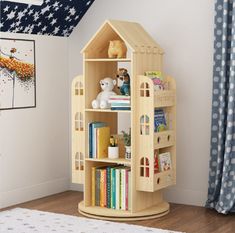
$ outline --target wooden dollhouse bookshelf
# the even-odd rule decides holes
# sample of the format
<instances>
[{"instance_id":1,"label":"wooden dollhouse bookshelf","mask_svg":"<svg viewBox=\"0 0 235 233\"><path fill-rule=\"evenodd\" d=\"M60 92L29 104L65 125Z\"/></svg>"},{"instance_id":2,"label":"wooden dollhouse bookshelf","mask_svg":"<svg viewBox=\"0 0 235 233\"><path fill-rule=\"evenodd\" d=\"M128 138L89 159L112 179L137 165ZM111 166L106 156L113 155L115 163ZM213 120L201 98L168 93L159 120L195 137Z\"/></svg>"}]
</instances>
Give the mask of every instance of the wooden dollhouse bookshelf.
<instances>
[{"instance_id":1,"label":"wooden dollhouse bookshelf","mask_svg":"<svg viewBox=\"0 0 235 233\"><path fill-rule=\"evenodd\" d=\"M101 219L113 219L121 221L156 218L164 215L169 212L169 204L163 200L162 189L175 184L176 182L176 87L174 79L170 77L166 77L169 84L168 90L158 91L154 90L154 85L152 81L149 77L143 75L145 71L152 70L162 71L162 67L163 51L160 47L140 25L136 23L112 20L106 20L98 31L82 50L83 56L83 65L84 75L75 77L72 84L72 182L77 183L84 184L84 200L78 206L80 214ZM91 205L91 168L106 165L121 164L131 167L131 209L127 211L110 209ZM131 152L132 156L131 160L124 159L124 152L120 152L120 158L113 160L108 158L98 159L89 158L88 153L88 123L95 121L107 122L110 128L112 134L118 134L118 128L117 121L119 112L125 112L130 115L131 123ZM127 62L130 66L129 72L131 79L131 111L113 111L110 109L92 109L91 103L100 91L99 82L102 78L107 77L115 78L119 63ZM162 172L154 173L154 153L155 149L161 152L171 152L172 169ZM127 58L117 59L112 59L108 58L108 45L110 40L119 40L124 41L128 49ZM154 108L163 108L171 116L168 120L169 130L156 133L154 131ZM148 119L144 124L139 121L143 117ZM147 133L139 129L142 127L148 127ZM148 177L144 171L147 167L149 171Z\"/></svg>"}]
</instances>

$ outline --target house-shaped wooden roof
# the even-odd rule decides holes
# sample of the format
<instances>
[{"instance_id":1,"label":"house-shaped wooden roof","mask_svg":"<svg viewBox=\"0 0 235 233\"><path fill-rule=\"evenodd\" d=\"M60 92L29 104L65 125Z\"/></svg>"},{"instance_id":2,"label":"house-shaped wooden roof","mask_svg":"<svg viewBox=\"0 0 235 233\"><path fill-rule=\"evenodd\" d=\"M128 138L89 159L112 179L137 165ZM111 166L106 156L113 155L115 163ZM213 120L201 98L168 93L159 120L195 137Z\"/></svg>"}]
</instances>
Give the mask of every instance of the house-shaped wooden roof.
<instances>
[{"instance_id":1,"label":"house-shaped wooden roof","mask_svg":"<svg viewBox=\"0 0 235 233\"><path fill-rule=\"evenodd\" d=\"M114 20L106 20L102 26L101 26L97 32L85 46L81 52L84 53L91 51L95 49L101 50L106 48L108 45L107 41L114 40L123 40L131 51L132 52L137 52L152 51L155 53L163 54L163 50L155 41L144 29L140 24L133 22L122 21Z\"/></svg>"}]
</instances>

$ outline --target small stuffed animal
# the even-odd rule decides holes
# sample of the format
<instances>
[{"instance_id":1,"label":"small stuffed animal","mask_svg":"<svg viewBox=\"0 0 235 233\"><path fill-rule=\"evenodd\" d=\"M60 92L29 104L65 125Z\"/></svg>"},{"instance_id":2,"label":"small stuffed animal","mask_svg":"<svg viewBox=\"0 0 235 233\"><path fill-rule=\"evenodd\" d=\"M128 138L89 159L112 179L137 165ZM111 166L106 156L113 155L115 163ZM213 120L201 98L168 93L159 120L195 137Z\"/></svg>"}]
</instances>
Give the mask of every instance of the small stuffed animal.
<instances>
[{"instance_id":1,"label":"small stuffed animal","mask_svg":"<svg viewBox=\"0 0 235 233\"><path fill-rule=\"evenodd\" d=\"M99 108L103 109L111 107L110 106L110 104L108 102L110 96L115 95L116 95L116 93L112 91L115 85L116 85L116 81L109 77L106 77L100 81L100 85L102 90L98 95L95 100L92 101L92 107L95 109Z\"/></svg>"},{"instance_id":2,"label":"small stuffed animal","mask_svg":"<svg viewBox=\"0 0 235 233\"><path fill-rule=\"evenodd\" d=\"M120 90L121 95L124 95L129 96L130 94L130 77L126 69L125 68L121 68L118 70L117 77L118 83L117 85Z\"/></svg>"},{"instance_id":3,"label":"small stuffed animal","mask_svg":"<svg viewBox=\"0 0 235 233\"><path fill-rule=\"evenodd\" d=\"M109 58L126 58L127 48L124 42L119 40L114 40L109 42L108 55Z\"/></svg>"}]
</instances>

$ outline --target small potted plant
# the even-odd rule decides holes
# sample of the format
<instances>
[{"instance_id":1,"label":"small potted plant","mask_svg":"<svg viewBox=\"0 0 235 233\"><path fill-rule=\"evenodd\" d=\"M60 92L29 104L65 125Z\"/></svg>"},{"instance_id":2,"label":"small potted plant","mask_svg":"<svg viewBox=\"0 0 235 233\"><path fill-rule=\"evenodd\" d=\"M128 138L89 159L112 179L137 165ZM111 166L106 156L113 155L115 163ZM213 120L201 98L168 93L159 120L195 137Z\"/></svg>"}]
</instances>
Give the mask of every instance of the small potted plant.
<instances>
[{"instance_id":1,"label":"small potted plant","mask_svg":"<svg viewBox=\"0 0 235 233\"><path fill-rule=\"evenodd\" d=\"M127 133L124 131L122 131L124 142L126 150L125 154L125 158L127 159L131 159L131 130L130 128L129 133Z\"/></svg>"}]
</instances>

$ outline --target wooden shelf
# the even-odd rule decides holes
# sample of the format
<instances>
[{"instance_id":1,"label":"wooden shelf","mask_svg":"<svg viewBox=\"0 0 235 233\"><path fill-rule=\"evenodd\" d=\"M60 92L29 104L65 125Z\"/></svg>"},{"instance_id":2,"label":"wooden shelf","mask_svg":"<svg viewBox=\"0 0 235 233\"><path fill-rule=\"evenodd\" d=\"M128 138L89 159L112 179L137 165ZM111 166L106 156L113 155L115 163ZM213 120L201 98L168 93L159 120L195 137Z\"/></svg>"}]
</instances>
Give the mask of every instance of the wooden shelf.
<instances>
[{"instance_id":1,"label":"wooden shelf","mask_svg":"<svg viewBox=\"0 0 235 233\"><path fill-rule=\"evenodd\" d=\"M86 112L120 112L124 113L122 112L126 113L130 113L132 111L130 110L118 110L104 109L85 109Z\"/></svg>"},{"instance_id":2,"label":"wooden shelf","mask_svg":"<svg viewBox=\"0 0 235 233\"><path fill-rule=\"evenodd\" d=\"M169 212L169 205L167 202L163 202L156 204L158 205L151 206L141 211L135 212L133 212L129 210L121 210L111 209L103 207L93 206L86 206L85 208L84 201L83 201L79 203L79 212L84 215L88 217L101 219L105 220L122 221L128 221L145 220L164 216L165 215Z\"/></svg>"},{"instance_id":3,"label":"wooden shelf","mask_svg":"<svg viewBox=\"0 0 235 233\"><path fill-rule=\"evenodd\" d=\"M125 58L116 59L104 58L94 58L92 59L85 59L86 62L109 62L107 61L114 62L112 61L119 62L131 62L131 59Z\"/></svg>"},{"instance_id":4,"label":"wooden shelf","mask_svg":"<svg viewBox=\"0 0 235 233\"><path fill-rule=\"evenodd\" d=\"M112 163L127 165L131 165L131 160L127 160L123 158L114 159L104 158L100 159L92 158L87 158L84 160L88 161L97 162Z\"/></svg>"},{"instance_id":5,"label":"wooden shelf","mask_svg":"<svg viewBox=\"0 0 235 233\"><path fill-rule=\"evenodd\" d=\"M79 204L79 210L83 215L95 218L123 221L144 219L160 217L168 213L170 205L163 200L162 189L175 184L176 178L176 87L175 80L169 76L163 77L168 85L168 90L158 91L157 92L152 79L142 74L146 71L163 71L163 56L164 52L161 48L140 25L136 23L112 20L108 20L103 24L99 30L82 50L83 56L83 61L84 75L75 77L72 84L72 148L72 182L84 184L84 202ZM131 168L129 189L130 195L128 205L130 204L131 211L125 211L91 206L94 199L94 182L92 170L93 167L118 165L117 164L128 166ZM128 113L127 117L129 117L126 127L130 120L131 136L131 160L127 160L123 158L115 159L104 158L100 159L96 158L85 158L89 153L89 122L105 122L110 128L110 135L117 134L120 130L119 126L121 121L126 121L116 113ZM131 96L131 110L92 109L91 104L98 94L100 90L99 86L100 80L106 77L111 77L114 79L121 64L125 67L127 63L130 76ZM126 44L128 51L127 58L116 59L108 58L109 42L112 40L120 40ZM155 174L154 168L157 154L169 152L171 156L172 170ZM154 114L155 108L164 108L164 112L167 113L166 118L170 130L154 133ZM122 157L125 153L124 139L119 135L119 153Z\"/></svg>"}]
</instances>

